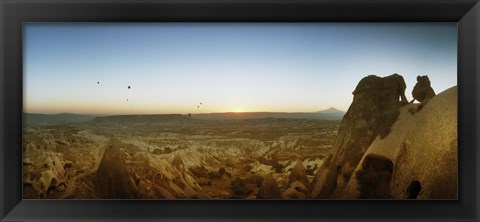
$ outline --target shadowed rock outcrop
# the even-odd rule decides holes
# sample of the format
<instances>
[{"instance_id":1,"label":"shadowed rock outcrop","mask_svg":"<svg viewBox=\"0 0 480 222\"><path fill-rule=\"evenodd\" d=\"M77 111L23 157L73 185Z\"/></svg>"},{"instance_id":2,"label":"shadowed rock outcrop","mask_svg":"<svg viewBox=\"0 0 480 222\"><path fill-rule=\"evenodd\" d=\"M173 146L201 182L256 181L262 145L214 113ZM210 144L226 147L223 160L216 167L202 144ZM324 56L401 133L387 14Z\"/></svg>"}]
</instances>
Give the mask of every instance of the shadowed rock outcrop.
<instances>
[{"instance_id":1,"label":"shadowed rock outcrop","mask_svg":"<svg viewBox=\"0 0 480 222\"><path fill-rule=\"evenodd\" d=\"M313 181L313 185L318 187L311 188L318 194L312 198L336 198L337 194L341 193L363 155L367 149L377 136L384 138L389 132L391 126L395 121L399 114L398 109L408 102L404 94L406 86L403 77L397 74L394 74L383 78L373 75L363 78L359 83L353 93L354 96L353 101L343 119L338 132L338 138L335 144L336 152L327 168L318 170L316 174L324 174L315 177L323 181Z\"/></svg>"},{"instance_id":2,"label":"shadowed rock outcrop","mask_svg":"<svg viewBox=\"0 0 480 222\"><path fill-rule=\"evenodd\" d=\"M302 161L298 159L295 165L290 174L288 182L286 187L287 187L286 191L284 193L285 197L291 199L305 199L307 196L308 189L310 184Z\"/></svg>"},{"instance_id":3,"label":"shadowed rock outcrop","mask_svg":"<svg viewBox=\"0 0 480 222\"><path fill-rule=\"evenodd\" d=\"M127 199L136 198L138 193L137 188L134 182L130 176L127 169L124 158L124 153L121 151L119 146L120 142L114 139L109 142L98 168L96 172L96 188L95 190L98 197L103 198Z\"/></svg>"},{"instance_id":4,"label":"shadowed rock outcrop","mask_svg":"<svg viewBox=\"0 0 480 222\"><path fill-rule=\"evenodd\" d=\"M307 188L304 184L298 181L296 181L292 183L284 193L284 196L289 199L305 199L307 196L308 189Z\"/></svg>"},{"instance_id":5,"label":"shadowed rock outcrop","mask_svg":"<svg viewBox=\"0 0 480 222\"><path fill-rule=\"evenodd\" d=\"M279 187L277 182L270 173L269 175L267 175L263 181L262 185L257 196L259 200L260 199L282 199L282 195Z\"/></svg>"},{"instance_id":6,"label":"shadowed rock outcrop","mask_svg":"<svg viewBox=\"0 0 480 222\"><path fill-rule=\"evenodd\" d=\"M287 185L288 186L294 182L298 181L304 185L306 187L308 187L309 183L306 173L305 169L301 160L297 160L296 164L292 170L290 174L289 179Z\"/></svg>"},{"instance_id":7,"label":"shadowed rock outcrop","mask_svg":"<svg viewBox=\"0 0 480 222\"><path fill-rule=\"evenodd\" d=\"M246 192L243 180L239 179L241 178L235 178L231 183L231 188L233 192L237 195L242 195L246 193Z\"/></svg>"},{"instance_id":8,"label":"shadowed rock outcrop","mask_svg":"<svg viewBox=\"0 0 480 222\"><path fill-rule=\"evenodd\" d=\"M316 198L322 196L327 196L329 195L325 192L332 190L331 188L327 187L328 186L332 184L326 183L325 184L328 174L328 170L330 167L332 160L333 155L329 155L318 170L313 179L311 183L310 188L308 192L309 194L308 198Z\"/></svg>"}]
</instances>

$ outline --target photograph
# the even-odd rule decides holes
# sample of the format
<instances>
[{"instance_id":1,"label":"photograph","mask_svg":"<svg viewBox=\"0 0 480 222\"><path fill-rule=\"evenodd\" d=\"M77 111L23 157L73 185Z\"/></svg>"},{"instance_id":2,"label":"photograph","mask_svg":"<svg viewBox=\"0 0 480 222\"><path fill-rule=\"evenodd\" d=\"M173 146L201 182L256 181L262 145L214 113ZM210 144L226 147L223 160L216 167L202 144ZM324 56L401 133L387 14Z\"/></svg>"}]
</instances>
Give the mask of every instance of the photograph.
<instances>
[{"instance_id":1,"label":"photograph","mask_svg":"<svg viewBox=\"0 0 480 222\"><path fill-rule=\"evenodd\" d=\"M22 153L23 199L150 199L255 200L264 199L283 200L298 199L323 200L381 199L458 200L458 121L457 66L458 28L456 22L368 22L251 23L173 22L129 23L89 22L25 22L22 27L23 47L23 106Z\"/></svg>"}]
</instances>

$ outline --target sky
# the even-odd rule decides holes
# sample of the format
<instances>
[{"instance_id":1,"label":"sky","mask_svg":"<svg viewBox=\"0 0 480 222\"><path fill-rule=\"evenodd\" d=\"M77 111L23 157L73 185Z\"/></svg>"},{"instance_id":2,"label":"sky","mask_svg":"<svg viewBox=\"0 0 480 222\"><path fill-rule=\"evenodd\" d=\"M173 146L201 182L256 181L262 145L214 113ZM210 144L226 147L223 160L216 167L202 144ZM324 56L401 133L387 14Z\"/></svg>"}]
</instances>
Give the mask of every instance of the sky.
<instances>
[{"instance_id":1,"label":"sky","mask_svg":"<svg viewBox=\"0 0 480 222\"><path fill-rule=\"evenodd\" d=\"M359 81L367 75L387 76L396 73L403 76L407 85L406 95L409 100L418 75L428 75L436 94L457 84L457 23L26 23L24 29L24 112L35 113L126 114L141 114L235 112L313 112L334 107L346 112L353 98L352 93Z\"/></svg>"}]
</instances>

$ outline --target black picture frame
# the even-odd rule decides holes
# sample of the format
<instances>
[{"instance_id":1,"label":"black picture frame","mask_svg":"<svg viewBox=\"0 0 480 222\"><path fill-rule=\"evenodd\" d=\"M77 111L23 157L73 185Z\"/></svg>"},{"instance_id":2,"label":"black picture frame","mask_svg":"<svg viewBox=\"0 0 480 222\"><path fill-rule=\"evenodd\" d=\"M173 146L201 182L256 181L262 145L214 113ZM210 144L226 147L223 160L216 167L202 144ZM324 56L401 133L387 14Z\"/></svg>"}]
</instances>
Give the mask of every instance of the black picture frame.
<instances>
[{"instance_id":1,"label":"black picture frame","mask_svg":"<svg viewBox=\"0 0 480 222\"><path fill-rule=\"evenodd\" d=\"M186 220L207 221L414 221L479 221L479 145L480 31L480 4L478 0L302 0L142 0L114 0L0 0L0 30L1 36L0 85L0 221L139 221L182 221ZM252 201L230 200L182 200L176 201L154 200L22 200L22 100L23 96L22 55L22 26L23 22L458 22L458 92L459 98L458 115L459 167L458 200L407 201L399 200L320 200L284 201L262 200Z\"/></svg>"}]
</instances>

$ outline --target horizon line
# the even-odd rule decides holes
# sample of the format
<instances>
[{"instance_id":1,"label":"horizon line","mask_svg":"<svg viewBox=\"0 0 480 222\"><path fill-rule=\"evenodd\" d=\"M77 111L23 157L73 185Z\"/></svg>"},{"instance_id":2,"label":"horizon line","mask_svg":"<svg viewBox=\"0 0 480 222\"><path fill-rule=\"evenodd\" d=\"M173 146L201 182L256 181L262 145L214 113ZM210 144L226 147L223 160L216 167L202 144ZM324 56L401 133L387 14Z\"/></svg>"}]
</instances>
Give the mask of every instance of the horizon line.
<instances>
[{"instance_id":1,"label":"horizon line","mask_svg":"<svg viewBox=\"0 0 480 222\"><path fill-rule=\"evenodd\" d=\"M21 113L26 114L30 114L51 115L70 114L79 115L86 115L107 116L128 115L186 115L190 114L192 115L213 114L226 114L233 113L231 114L250 113L285 113L289 114L298 113L318 113L330 110L330 109L334 108L336 111L346 113L346 111L332 107L327 109L317 111L303 112L292 112L270 111L236 111L216 112L194 113L119 113L115 114L111 113L85 113L63 112L50 113L32 112L26 112L24 111Z\"/></svg>"}]
</instances>

